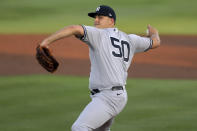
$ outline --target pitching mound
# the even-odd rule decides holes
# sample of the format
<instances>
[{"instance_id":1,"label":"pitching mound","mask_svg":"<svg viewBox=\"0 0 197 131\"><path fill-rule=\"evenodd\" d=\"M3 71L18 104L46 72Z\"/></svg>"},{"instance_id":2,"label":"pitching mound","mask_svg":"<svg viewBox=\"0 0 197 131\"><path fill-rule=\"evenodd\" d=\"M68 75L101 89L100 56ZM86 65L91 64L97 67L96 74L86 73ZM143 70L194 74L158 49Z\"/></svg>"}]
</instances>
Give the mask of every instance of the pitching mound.
<instances>
[{"instance_id":1,"label":"pitching mound","mask_svg":"<svg viewBox=\"0 0 197 131\"><path fill-rule=\"evenodd\" d=\"M177 36L174 35L170 36L166 35L161 37L162 45L158 49L152 50L146 53L136 54L132 62L132 64L129 70L129 77L167 78L182 78L197 79L197 61L196 57L197 53L197 44L195 43L197 40L197 36ZM35 49L38 43L42 41L42 40L49 35L0 35L0 76L11 75L38 74L49 74L39 65L35 59ZM55 74L72 75L89 76L90 68L89 56L88 51L88 46L80 41L73 37L71 37L59 41L52 47L54 55L55 55L60 63L60 66L58 70Z\"/></svg>"}]
</instances>

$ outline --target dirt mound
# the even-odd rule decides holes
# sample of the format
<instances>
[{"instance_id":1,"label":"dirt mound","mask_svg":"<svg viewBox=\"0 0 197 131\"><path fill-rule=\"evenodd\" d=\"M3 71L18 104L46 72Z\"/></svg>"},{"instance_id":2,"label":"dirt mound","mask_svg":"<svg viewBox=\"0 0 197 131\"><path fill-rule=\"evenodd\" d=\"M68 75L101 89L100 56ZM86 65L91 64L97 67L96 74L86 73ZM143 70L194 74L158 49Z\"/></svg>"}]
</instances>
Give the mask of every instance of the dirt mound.
<instances>
[{"instance_id":1,"label":"dirt mound","mask_svg":"<svg viewBox=\"0 0 197 131\"><path fill-rule=\"evenodd\" d=\"M197 44L194 42L197 41L197 36L187 36L169 35L164 35L160 37L162 41L162 46L155 50L150 50L149 52L138 54L136 54L132 62L132 64L129 70L129 77L138 77L161 78L188 78L197 79L197 61L195 57L197 53ZM42 41L42 40L49 35L0 35L0 60L1 58L0 67L0 75L10 75L33 74L41 74L48 73L40 67L35 59L35 49L38 43ZM55 74L59 74L89 76L90 66L88 51L88 46L75 38L71 37L58 41L52 48L54 54L60 62L60 67Z\"/></svg>"}]
</instances>

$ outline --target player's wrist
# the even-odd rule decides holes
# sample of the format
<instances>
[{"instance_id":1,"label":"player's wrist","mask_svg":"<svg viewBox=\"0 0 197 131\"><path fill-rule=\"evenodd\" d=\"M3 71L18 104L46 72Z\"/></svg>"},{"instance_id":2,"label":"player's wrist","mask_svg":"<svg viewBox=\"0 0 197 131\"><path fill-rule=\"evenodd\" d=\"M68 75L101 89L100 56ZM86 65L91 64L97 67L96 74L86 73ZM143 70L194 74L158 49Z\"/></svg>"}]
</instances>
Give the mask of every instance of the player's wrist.
<instances>
[{"instance_id":1,"label":"player's wrist","mask_svg":"<svg viewBox=\"0 0 197 131\"><path fill-rule=\"evenodd\" d=\"M48 44L47 40L44 40L44 41L40 43L41 48L42 47L44 47L48 48L49 46L49 42Z\"/></svg>"}]
</instances>

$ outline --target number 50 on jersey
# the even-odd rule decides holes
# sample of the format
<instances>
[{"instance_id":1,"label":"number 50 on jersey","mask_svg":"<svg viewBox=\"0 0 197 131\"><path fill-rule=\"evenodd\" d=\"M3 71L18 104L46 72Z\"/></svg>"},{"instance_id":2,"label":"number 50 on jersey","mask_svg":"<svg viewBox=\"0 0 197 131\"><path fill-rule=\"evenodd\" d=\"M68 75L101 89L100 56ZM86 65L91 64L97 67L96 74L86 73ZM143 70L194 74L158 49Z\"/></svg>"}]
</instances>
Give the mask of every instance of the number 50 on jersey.
<instances>
[{"instance_id":1,"label":"number 50 on jersey","mask_svg":"<svg viewBox=\"0 0 197 131\"><path fill-rule=\"evenodd\" d=\"M119 39L112 37L110 37L111 42L113 46L113 47L118 49L118 52L112 51L113 56L123 58L125 62L128 62L129 60L130 50L130 46L128 42L123 40L120 41Z\"/></svg>"}]
</instances>

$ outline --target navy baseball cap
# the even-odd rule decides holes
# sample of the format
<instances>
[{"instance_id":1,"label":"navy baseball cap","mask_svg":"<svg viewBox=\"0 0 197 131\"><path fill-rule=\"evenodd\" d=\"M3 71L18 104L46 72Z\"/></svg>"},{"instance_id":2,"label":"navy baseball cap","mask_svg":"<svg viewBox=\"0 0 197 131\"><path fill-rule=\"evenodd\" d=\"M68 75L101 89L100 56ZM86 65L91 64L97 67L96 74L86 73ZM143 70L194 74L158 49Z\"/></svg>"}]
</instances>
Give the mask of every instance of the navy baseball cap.
<instances>
[{"instance_id":1,"label":"navy baseball cap","mask_svg":"<svg viewBox=\"0 0 197 131\"><path fill-rule=\"evenodd\" d=\"M97 16L95 15L100 15L107 16L114 19L115 22L116 20L116 15L114 11L111 7L104 5L102 5L98 7L97 8L95 12L92 12L88 13L88 16L95 18Z\"/></svg>"}]
</instances>

